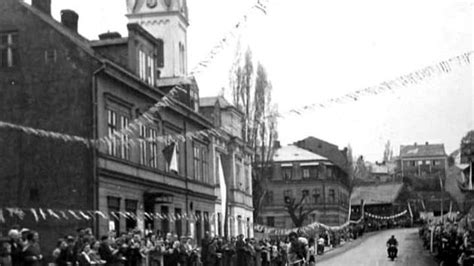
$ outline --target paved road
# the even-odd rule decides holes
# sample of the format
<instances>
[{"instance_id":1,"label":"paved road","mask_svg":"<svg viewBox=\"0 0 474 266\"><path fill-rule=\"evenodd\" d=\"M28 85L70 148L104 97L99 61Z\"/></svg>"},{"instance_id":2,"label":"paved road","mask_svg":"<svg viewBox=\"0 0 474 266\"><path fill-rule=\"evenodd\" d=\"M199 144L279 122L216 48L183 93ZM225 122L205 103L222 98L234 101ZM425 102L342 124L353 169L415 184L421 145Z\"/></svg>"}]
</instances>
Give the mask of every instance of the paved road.
<instances>
[{"instance_id":1,"label":"paved road","mask_svg":"<svg viewBox=\"0 0 474 266\"><path fill-rule=\"evenodd\" d=\"M418 236L418 228L410 228L408 229L395 229L381 232L377 234L370 236L366 239L362 240L358 245L336 256L325 260L323 255L322 261L316 263L319 266L330 266L349 265L354 266L359 265L363 266L402 265L413 266L411 265L422 266L433 266L437 264L427 250L422 247L422 243ZM385 243L391 235L395 235L395 236L399 242L399 248L398 257L392 262L387 256Z\"/></svg>"}]
</instances>

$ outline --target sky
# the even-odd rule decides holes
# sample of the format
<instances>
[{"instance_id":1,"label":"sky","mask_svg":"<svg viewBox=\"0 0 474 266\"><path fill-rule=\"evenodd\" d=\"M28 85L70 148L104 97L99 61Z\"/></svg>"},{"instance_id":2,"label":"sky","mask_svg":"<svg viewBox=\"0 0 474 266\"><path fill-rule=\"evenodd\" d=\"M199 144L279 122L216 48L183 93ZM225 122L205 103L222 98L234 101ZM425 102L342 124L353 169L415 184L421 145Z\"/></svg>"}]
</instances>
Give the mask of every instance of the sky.
<instances>
[{"instance_id":1,"label":"sky","mask_svg":"<svg viewBox=\"0 0 474 266\"><path fill-rule=\"evenodd\" d=\"M392 79L457 55L473 50L473 3L468 0L404 0L390 1L368 0L342 0L330 1L296 0L291 1L269 0L267 16L256 11L249 16L245 27L239 31L242 46L250 46L254 59L265 66L273 86L273 98L281 112L296 107L319 102ZM364 98L356 102L349 102L311 111L299 116L286 117L279 120L279 137L282 144L289 144L308 136L314 136L338 145L341 149L350 144L355 155L363 155L367 160L381 161L385 143L389 140L394 148L394 155L398 154L399 146L416 143L444 143L447 154L458 148L461 139L468 130L474 129L474 119L473 66L469 65L455 69L452 73L438 76L415 86L409 86L395 91ZM190 69L203 59L217 42L231 29L257 0L188 0L190 23L188 30L188 60ZM72 9L79 13L79 33L90 39L97 39L98 34L108 31L118 31L126 37L126 0L53 0L52 13L57 20L61 9ZM201 96L214 96L228 86L228 76L235 52L235 42L231 42L215 59L212 64L197 75Z\"/></svg>"}]
</instances>

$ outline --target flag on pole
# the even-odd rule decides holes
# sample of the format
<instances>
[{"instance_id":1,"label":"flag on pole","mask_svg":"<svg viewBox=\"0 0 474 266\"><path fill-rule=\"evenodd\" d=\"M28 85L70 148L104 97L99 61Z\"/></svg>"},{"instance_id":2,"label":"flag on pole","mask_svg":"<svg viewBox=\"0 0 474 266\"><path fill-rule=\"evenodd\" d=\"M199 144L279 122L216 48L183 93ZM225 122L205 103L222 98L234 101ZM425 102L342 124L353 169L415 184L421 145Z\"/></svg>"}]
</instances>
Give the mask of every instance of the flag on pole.
<instances>
[{"instance_id":1,"label":"flag on pole","mask_svg":"<svg viewBox=\"0 0 474 266\"><path fill-rule=\"evenodd\" d=\"M177 143L173 142L172 143L164 148L163 151L162 151L169 166L169 171L174 171L174 172L178 173L178 160L177 155L176 144Z\"/></svg>"}]
</instances>

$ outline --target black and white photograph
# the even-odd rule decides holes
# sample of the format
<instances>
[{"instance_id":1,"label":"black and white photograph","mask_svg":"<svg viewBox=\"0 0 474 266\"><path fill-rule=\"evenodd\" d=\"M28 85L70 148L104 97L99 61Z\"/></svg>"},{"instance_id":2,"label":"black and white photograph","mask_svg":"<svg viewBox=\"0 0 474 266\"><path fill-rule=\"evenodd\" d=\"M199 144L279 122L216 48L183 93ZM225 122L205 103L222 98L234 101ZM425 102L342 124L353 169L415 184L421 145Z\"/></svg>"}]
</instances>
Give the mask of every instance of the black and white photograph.
<instances>
[{"instance_id":1,"label":"black and white photograph","mask_svg":"<svg viewBox=\"0 0 474 266\"><path fill-rule=\"evenodd\" d=\"M397 266L474 266L474 78L473 57L474 4L471 0L338 0L334 1L292 0L0 0L0 266Z\"/></svg>"}]
</instances>

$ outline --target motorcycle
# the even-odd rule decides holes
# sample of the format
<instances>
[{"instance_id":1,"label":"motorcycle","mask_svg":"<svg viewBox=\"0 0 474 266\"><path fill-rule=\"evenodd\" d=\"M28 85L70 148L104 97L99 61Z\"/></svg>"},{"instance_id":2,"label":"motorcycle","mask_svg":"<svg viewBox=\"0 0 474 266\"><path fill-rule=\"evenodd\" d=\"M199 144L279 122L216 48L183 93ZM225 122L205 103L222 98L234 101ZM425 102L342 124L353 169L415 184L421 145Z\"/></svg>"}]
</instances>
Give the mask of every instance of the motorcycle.
<instances>
[{"instance_id":1,"label":"motorcycle","mask_svg":"<svg viewBox=\"0 0 474 266\"><path fill-rule=\"evenodd\" d=\"M392 262L397 256L397 254L398 250L396 245L392 244L387 244L387 249L388 255L390 258Z\"/></svg>"}]
</instances>

